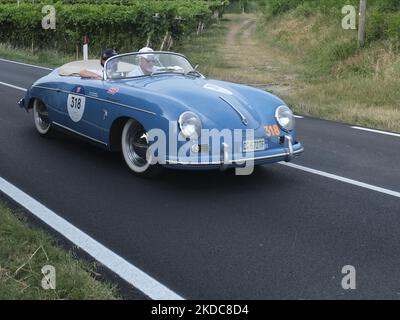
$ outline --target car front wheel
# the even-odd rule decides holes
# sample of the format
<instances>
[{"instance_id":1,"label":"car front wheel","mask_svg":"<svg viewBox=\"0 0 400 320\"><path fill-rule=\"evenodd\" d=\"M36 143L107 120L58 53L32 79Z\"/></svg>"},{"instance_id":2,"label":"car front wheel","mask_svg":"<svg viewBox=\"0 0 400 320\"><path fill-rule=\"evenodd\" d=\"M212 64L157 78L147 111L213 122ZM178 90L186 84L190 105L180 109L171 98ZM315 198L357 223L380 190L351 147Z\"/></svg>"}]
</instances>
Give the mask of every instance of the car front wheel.
<instances>
[{"instance_id":1,"label":"car front wheel","mask_svg":"<svg viewBox=\"0 0 400 320\"><path fill-rule=\"evenodd\" d=\"M126 163L131 171L135 174L139 176L146 177L152 177L157 175L161 173L162 168L159 164L152 165L147 158L147 152L149 148L149 144L146 133L142 125L141 125L136 121L132 119L129 119L124 126L121 137L121 147L123 156Z\"/></svg>"}]
</instances>

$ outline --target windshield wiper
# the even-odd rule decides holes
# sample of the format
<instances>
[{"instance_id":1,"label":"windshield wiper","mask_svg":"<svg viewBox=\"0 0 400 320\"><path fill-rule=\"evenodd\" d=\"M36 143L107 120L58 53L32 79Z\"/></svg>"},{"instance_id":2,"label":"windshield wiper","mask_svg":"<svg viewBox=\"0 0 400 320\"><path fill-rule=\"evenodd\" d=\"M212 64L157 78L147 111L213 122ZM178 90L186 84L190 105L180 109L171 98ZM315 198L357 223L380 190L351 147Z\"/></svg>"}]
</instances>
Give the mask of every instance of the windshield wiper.
<instances>
[{"instance_id":1,"label":"windshield wiper","mask_svg":"<svg viewBox=\"0 0 400 320\"><path fill-rule=\"evenodd\" d=\"M185 76L189 75L193 75L197 77L202 77L202 75L199 71L195 70L191 70L187 72L186 71Z\"/></svg>"},{"instance_id":2,"label":"windshield wiper","mask_svg":"<svg viewBox=\"0 0 400 320\"><path fill-rule=\"evenodd\" d=\"M165 73L172 73L181 74L185 76L190 75L192 75L198 77L203 77L203 76L199 71L195 70L191 70L187 72L182 72L183 69L179 68L170 67L166 67L164 68L160 68L154 71L151 75L155 75Z\"/></svg>"}]
</instances>

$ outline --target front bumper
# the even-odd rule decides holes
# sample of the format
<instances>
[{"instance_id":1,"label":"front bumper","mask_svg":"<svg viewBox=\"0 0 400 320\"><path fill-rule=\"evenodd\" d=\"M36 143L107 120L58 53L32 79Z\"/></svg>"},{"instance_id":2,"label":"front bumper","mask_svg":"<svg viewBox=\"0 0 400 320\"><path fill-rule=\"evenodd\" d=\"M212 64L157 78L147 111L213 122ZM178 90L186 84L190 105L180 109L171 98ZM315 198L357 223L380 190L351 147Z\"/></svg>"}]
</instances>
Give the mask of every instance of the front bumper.
<instances>
[{"instance_id":1,"label":"front bumper","mask_svg":"<svg viewBox=\"0 0 400 320\"><path fill-rule=\"evenodd\" d=\"M282 161L290 162L294 158L300 156L300 154L304 152L304 147L298 142L293 143L293 138L290 136L285 136L283 146L280 148L275 148L259 152L253 153L251 157L243 157L242 155L234 156L230 151L230 146L224 142L222 145L222 153L219 159L211 161L199 161L198 158L186 161L181 161L173 159L166 160L166 166L168 167L186 169L219 169L224 170L233 167L244 167L248 162L252 162L256 165L279 162Z\"/></svg>"}]
</instances>

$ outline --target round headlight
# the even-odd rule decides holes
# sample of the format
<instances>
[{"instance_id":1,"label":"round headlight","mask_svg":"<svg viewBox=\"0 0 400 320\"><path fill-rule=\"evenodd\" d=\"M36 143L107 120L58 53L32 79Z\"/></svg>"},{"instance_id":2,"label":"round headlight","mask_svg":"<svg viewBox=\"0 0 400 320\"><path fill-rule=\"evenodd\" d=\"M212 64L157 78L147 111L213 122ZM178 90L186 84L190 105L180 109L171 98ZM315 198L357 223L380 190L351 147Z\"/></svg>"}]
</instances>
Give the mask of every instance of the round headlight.
<instances>
[{"instance_id":1,"label":"round headlight","mask_svg":"<svg viewBox=\"0 0 400 320\"><path fill-rule=\"evenodd\" d=\"M179 123L180 129L182 133L185 138L196 138L200 137L202 127L200 118L194 113L192 112L184 112L179 118Z\"/></svg>"},{"instance_id":2,"label":"round headlight","mask_svg":"<svg viewBox=\"0 0 400 320\"><path fill-rule=\"evenodd\" d=\"M281 128L285 131L291 131L294 129L295 123L295 119L293 113L288 106L281 106L276 109L275 116L278 123Z\"/></svg>"}]
</instances>

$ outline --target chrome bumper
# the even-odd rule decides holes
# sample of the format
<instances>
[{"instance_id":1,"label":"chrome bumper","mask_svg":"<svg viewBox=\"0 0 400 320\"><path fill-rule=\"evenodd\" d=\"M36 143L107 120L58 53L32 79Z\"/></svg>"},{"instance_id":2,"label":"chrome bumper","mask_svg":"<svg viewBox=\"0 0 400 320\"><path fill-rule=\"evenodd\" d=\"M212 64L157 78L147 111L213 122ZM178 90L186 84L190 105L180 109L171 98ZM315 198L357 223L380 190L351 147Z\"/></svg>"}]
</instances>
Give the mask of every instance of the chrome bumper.
<instances>
[{"instance_id":1,"label":"chrome bumper","mask_svg":"<svg viewBox=\"0 0 400 320\"><path fill-rule=\"evenodd\" d=\"M294 152L293 143L293 138L290 136L285 136L284 145L285 149L285 153L271 155L252 158L239 159L231 160L229 158L229 146L225 143L223 143L223 151L224 159L221 165L222 170L226 169L230 165L244 163L250 161L257 161L284 157L286 162L290 162L294 157L298 156L304 151L304 147Z\"/></svg>"},{"instance_id":2,"label":"chrome bumper","mask_svg":"<svg viewBox=\"0 0 400 320\"><path fill-rule=\"evenodd\" d=\"M264 156L250 158L236 159L233 160L229 158L230 152L229 145L226 143L222 143L223 161L206 162L192 163L194 162L171 161L167 161L167 165L177 165L193 167L211 166L220 166L220 169L223 170L227 169L230 165L242 165L250 161L257 161L279 159L284 158L284 161L289 162L294 158L300 155L304 150L303 146L302 148L295 151L293 147L293 138L290 136L285 136L284 144L284 148L285 152L281 153Z\"/></svg>"}]
</instances>

